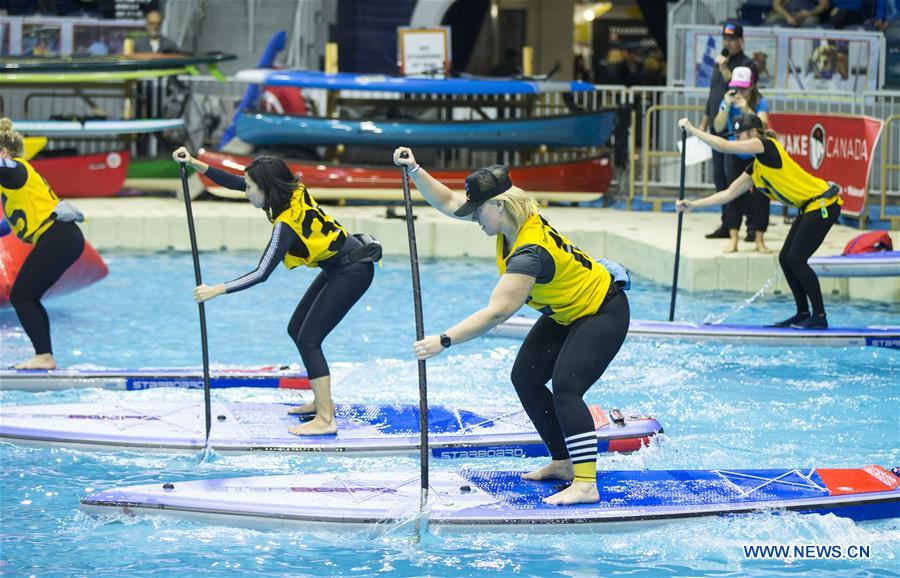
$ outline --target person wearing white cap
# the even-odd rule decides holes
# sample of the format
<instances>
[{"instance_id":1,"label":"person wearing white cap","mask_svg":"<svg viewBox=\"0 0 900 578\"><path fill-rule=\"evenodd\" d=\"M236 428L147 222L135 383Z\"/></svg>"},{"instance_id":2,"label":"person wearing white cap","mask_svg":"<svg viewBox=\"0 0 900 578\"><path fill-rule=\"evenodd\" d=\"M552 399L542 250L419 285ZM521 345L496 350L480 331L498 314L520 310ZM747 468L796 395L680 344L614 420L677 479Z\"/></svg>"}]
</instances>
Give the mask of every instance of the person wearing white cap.
<instances>
[{"instance_id":1,"label":"person wearing white cap","mask_svg":"<svg viewBox=\"0 0 900 578\"><path fill-rule=\"evenodd\" d=\"M728 92L724 96L713 122L716 133L726 136L730 140L735 140L734 123L737 118L746 113L754 113L762 122L764 126L768 125L768 104L765 98L759 93L754 72L748 67L739 66L733 70ZM746 215L748 234L748 240L754 240L758 252L769 253L764 241L764 235L767 229L769 216L769 201L765 196L749 191L725 205L724 224L729 231L730 243L724 252L729 253L738 251L739 230L743 216ZM729 184L739 177L753 161L753 154L736 154L727 156L725 163L726 180Z\"/></svg>"},{"instance_id":2,"label":"person wearing white cap","mask_svg":"<svg viewBox=\"0 0 900 578\"><path fill-rule=\"evenodd\" d=\"M710 84L709 94L705 106L704 114L700 124L701 131L709 129L713 134L717 134L711 123L716 115L723 97L729 89L728 83L731 79L733 70L740 66L755 67L753 60L743 51L744 46L743 27L738 21L725 21L722 30L722 53L716 57ZM725 156L713 150L712 163L712 169L714 183L717 191L727 187L725 168ZM708 234L705 238L728 238L729 234L724 222L725 211L723 207L722 214L722 222L716 230Z\"/></svg>"}]
</instances>

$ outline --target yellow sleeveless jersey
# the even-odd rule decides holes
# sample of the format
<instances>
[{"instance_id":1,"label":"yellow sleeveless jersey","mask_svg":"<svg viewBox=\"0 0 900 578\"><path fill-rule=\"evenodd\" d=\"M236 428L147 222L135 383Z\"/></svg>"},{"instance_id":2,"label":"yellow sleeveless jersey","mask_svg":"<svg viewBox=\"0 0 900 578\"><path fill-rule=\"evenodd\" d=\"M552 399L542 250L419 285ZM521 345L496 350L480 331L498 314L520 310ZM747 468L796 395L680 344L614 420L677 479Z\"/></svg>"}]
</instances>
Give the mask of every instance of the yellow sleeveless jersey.
<instances>
[{"instance_id":1,"label":"yellow sleeveless jersey","mask_svg":"<svg viewBox=\"0 0 900 578\"><path fill-rule=\"evenodd\" d=\"M23 186L17 189L1 188L3 210L5 217L14 233L24 242L35 244L43 233L53 224L54 220L52 214L59 200L57 196L43 177L23 158L14 158L16 162L21 164L27 169L27 179Z\"/></svg>"},{"instance_id":2,"label":"yellow sleeveless jersey","mask_svg":"<svg viewBox=\"0 0 900 578\"><path fill-rule=\"evenodd\" d=\"M781 159L782 166L778 168L767 167L755 158L752 167L752 180L755 188L771 199L778 201L788 206L799 207L808 201L824 193L830 186L828 182L807 172L797 164L775 139L767 138L775 146ZM804 209L805 214L836 203L843 204L839 195L829 199L824 199L822 203L817 202L811 203Z\"/></svg>"},{"instance_id":3,"label":"yellow sleeveless jersey","mask_svg":"<svg viewBox=\"0 0 900 578\"><path fill-rule=\"evenodd\" d=\"M284 264L289 270L302 265L313 267L336 254L346 241L347 233L339 223L322 211L306 189L304 185L300 184L291 199L290 206L277 216L275 221L284 223L293 229L299 237L302 244L301 250L293 248L287 252L283 260Z\"/></svg>"},{"instance_id":4,"label":"yellow sleeveless jersey","mask_svg":"<svg viewBox=\"0 0 900 578\"><path fill-rule=\"evenodd\" d=\"M520 247L526 245L539 245L549 253L555 263L555 274L550 282L542 284L534 283L527 304L531 307L549 316L562 325L568 325L582 317L596 313L602 304L612 281L610 273L561 235L537 213L525 221L512 247L504 254L504 235L497 235L497 265L501 275L506 271L506 259Z\"/></svg>"}]
</instances>

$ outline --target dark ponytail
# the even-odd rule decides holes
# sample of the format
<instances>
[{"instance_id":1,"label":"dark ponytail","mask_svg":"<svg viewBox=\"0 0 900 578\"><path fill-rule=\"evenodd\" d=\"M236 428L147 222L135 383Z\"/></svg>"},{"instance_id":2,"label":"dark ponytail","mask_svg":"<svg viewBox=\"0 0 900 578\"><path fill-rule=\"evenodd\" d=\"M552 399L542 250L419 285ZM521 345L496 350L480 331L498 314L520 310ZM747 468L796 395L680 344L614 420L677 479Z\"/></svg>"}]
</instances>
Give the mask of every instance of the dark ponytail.
<instances>
[{"instance_id":1,"label":"dark ponytail","mask_svg":"<svg viewBox=\"0 0 900 578\"><path fill-rule=\"evenodd\" d=\"M257 184L264 196L263 208L272 223L280 214L290 206L291 199L299 184L299 180L291 171L284 161L276 157L268 155L264 155L257 158L246 168L245 173Z\"/></svg>"}]
</instances>

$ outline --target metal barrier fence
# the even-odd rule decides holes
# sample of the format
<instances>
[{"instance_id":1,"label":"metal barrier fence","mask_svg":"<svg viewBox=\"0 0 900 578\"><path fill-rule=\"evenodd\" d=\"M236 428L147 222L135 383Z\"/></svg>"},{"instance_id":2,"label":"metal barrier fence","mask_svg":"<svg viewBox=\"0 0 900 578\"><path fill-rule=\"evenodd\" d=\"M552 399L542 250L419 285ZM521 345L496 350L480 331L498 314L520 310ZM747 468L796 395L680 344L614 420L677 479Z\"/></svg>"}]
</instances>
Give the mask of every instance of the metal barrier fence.
<instances>
[{"instance_id":1,"label":"metal barrier fence","mask_svg":"<svg viewBox=\"0 0 900 578\"><path fill-rule=\"evenodd\" d=\"M678 185L680 168L675 146L680 137L677 120L686 114L698 124L709 93L707 89L674 87L597 85L594 92L575 94L567 103L563 94L541 94L530 103L530 115L541 116L565 113L573 105L585 110L615 109L620 123L608 146L585 149L522 151L482 151L463 149L440 151L427 162L438 167L469 167L499 162L508 164L551 163L610 153L617 160L613 186L626 195L629 205L637 199L657 205L672 198ZM764 90L771 111L825 114L860 114L885 119L882 136L874 151L868 188L882 207L890 197L900 197L900 118L900 91L804 93L786 90ZM140 82L132 104L137 116L168 117L183 115L188 128L188 141L195 145L215 146L247 87L232 81L222 83L208 76L187 76L176 79L160 79ZM75 90L41 88L39 93L29 95L27 88L4 87L2 98L3 114L14 119L46 119L55 114L91 115L95 106L103 109L113 118L121 116L125 109L121 88L92 87ZM483 107L473 99L471 108L457 106L455 112L431 111L437 120L497 118L499 108L507 109L504 114L513 114L521 104L508 99ZM52 148L74 148L83 153L100 152L123 146L122 139L53 140ZM696 191L712 189L711 163L687 168L686 188ZM366 99L392 97L401 103L414 104L422 97L344 91L340 98L364 104ZM315 115L325 115L328 105L325 91L303 90ZM176 86L187 87L188 100L180 111L162 105ZM155 155L155 140L140 152ZM135 152L138 144L132 139L123 142ZM180 140L184 136L180 134L169 137Z\"/></svg>"}]
</instances>

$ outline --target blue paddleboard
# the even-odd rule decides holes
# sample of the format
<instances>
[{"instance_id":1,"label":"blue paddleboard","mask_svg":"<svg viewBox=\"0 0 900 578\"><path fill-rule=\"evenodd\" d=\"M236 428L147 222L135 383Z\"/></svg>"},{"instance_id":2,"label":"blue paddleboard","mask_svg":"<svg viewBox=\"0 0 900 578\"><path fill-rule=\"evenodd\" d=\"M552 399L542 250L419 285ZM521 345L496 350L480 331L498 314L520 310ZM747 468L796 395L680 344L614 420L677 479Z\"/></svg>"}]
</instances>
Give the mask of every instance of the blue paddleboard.
<instances>
[{"instance_id":1,"label":"blue paddleboard","mask_svg":"<svg viewBox=\"0 0 900 578\"><path fill-rule=\"evenodd\" d=\"M598 471L599 503L552 507L541 500L560 490L560 481L531 482L520 479L523 472L491 471L431 472L427 516L429 528L440 530L468 529L517 531L537 529L588 530L675 521L698 517L789 511L807 514L832 514L860 521L900 517L900 477L879 466L845 469L678 470ZM82 508L96 514L159 515L233 525L280 529L316 526L341 526L407 522L420 516L420 480L417 472L357 472L304 475L265 476L147 484L101 491L81 498Z\"/></svg>"}]
</instances>

